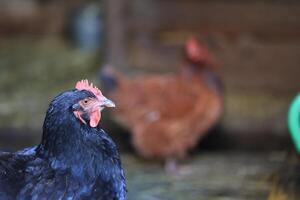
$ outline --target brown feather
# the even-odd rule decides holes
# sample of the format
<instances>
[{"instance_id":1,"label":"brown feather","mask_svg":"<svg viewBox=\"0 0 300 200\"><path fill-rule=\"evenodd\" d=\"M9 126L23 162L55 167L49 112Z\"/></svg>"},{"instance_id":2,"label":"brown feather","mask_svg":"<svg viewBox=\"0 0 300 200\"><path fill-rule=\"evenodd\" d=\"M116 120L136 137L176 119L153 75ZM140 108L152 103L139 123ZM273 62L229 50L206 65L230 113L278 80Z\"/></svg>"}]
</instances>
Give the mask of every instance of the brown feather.
<instances>
[{"instance_id":1,"label":"brown feather","mask_svg":"<svg viewBox=\"0 0 300 200\"><path fill-rule=\"evenodd\" d=\"M130 80L123 77L118 82L118 87L108 96L116 102L118 109L115 110L115 117L120 124L128 129L133 135L133 144L139 153L145 157L160 157L164 158L171 157L180 157L185 155L187 150L195 146L198 142L218 120L221 114L222 108L222 99L220 91L211 86L212 82L208 81L210 74L217 76L213 68L209 69L208 67L195 66L189 64L176 74L154 75L140 75Z\"/></svg>"}]
</instances>

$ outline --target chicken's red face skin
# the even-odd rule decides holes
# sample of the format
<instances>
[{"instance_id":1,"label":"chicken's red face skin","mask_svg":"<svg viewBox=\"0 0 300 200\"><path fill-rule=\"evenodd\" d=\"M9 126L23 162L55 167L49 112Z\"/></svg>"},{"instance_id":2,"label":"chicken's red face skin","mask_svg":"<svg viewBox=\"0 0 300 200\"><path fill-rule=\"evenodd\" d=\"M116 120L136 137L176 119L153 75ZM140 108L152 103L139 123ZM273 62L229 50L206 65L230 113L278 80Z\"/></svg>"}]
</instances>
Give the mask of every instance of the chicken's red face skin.
<instances>
[{"instance_id":1,"label":"chicken's red face skin","mask_svg":"<svg viewBox=\"0 0 300 200\"><path fill-rule=\"evenodd\" d=\"M84 124L88 124L88 121L91 127L97 127L100 121L101 117L101 112L104 107L115 107L114 103L103 96L100 90L92 84L90 84L85 80L81 81L76 84L76 89L81 90L86 90L91 92L96 96L94 97L88 97L79 101L73 108L73 112L76 118L77 118Z\"/></svg>"},{"instance_id":2,"label":"chicken's red face skin","mask_svg":"<svg viewBox=\"0 0 300 200\"><path fill-rule=\"evenodd\" d=\"M82 123L87 124L87 121L84 116L86 114L89 119L89 124L91 127L95 127L99 124L101 117L101 101L100 101L96 98L87 98L85 99L81 100L77 103L81 107L77 110L73 111L74 114Z\"/></svg>"}]
</instances>

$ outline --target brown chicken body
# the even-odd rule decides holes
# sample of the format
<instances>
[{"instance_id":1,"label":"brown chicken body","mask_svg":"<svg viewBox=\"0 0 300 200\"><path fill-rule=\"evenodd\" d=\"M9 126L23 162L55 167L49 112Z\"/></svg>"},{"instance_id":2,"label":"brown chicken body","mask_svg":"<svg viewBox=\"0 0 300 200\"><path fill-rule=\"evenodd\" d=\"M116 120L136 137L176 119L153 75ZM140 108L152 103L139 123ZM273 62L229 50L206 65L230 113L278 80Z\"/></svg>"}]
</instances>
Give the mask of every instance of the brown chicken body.
<instances>
[{"instance_id":1,"label":"brown chicken body","mask_svg":"<svg viewBox=\"0 0 300 200\"><path fill-rule=\"evenodd\" d=\"M141 75L131 80L127 79L119 74L115 74L117 79L117 88L108 95L118 104L118 110L114 113L117 121L132 133L132 142L138 153L145 157L155 157L165 159L184 156L188 150L196 145L197 143L218 120L222 110L222 103L221 90L219 78L215 71L215 65L207 49L196 40L192 38L187 41L185 49L186 59L186 63L180 71L176 74L154 75Z\"/></svg>"}]
</instances>

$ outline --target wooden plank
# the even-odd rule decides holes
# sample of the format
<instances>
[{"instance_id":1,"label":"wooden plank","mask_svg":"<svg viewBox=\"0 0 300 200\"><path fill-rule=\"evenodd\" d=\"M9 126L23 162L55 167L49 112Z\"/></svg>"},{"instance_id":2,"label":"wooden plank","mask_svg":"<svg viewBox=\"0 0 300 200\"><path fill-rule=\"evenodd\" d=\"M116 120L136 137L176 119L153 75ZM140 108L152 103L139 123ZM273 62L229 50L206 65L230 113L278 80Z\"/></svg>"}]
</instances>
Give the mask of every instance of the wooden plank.
<instances>
[{"instance_id":1,"label":"wooden plank","mask_svg":"<svg viewBox=\"0 0 300 200\"><path fill-rule=\"evenodd\" d=\"M124 63L125 57L125 26L123 23L124 8L125 6L124 1L120 0L106 0L105 2L106 8L108 11L106 16L107 32L106 38L107 40L107 53L106 58L107 56L107 62L114 65L114 66L123 67L125 62Z\"/></svg>"},{"instance_id":2,"label":"wooden plank","mask_svg":"<svg viewBox=\"0 0 300 200\"><path fill-rule=\"evenodd\" d=\"M32 0L25 1L19 0L14 1L0 1L0 11L1 15L0 20L0 35L23 34L63 34L66 28L67 21L67 17L70 12L71 8L66 2L57 2L53 1L45 3L40 3L36 1Z\"/></svg>"},{"instance_id":3,"label":"wooden plank","mask_svg":"<svg viewBox=\"0 0 300 200\"><path fill-rule=\"evenodd\" d=\"M278 3L271 1L216 1L177 0L173 1L165 0L160 1L154 0L135 0L125 4L119 19L127 29L123 29L118 32L123 38L121 42L115 42L115 51L120 51L120 55L123 53L123 58L119 60L119 65L126 65L140 69L157 72L177 70L181 63L181 49L185 39L192 34L200 36L206 40L222 66L225 81L227 86L233 89L248 89L253 90L265 88L270 90L291 93L300 89L296 84L299 72L298 65L300 61L300 3L293 1ZM119 55L115 54L111 59L119 59ZM111 41L118 41L117 37L112 37ZM121 19L126 14L127 18Z\"/></svg>"},{"instance_id":4,"label":"wooden plank","mask_svg":"<svg viewBox=\"0 0 300 200\"><path fill-rule=\"evenodd\" d=\"M148 31L154 33L157 31L166 30L175 30L179 29L184 30L190 30L209 33L221 33L229 35L235 35L241 32L250 32L257 35L277 37L290 36L299 38L300 32L300 3L291 3L281 4L261 2L235 2L233 3L223 2L181 1L149 1L146 0L142 2L146 5L144 6L139 6L143 3L132 3L131 6L132 17L129 25L130 25L132 32Z\"/></svg>"},{"instance_id":5,"label":"wooden plank","mask_svg":"<svg viewBox=\"0 0 300 200\"><path fill-rule=\"evenodd\" d=\"M216 57L221 66L221 70L226 84L229 88L234 89L262 90L266 89L270 91L281 92L287 92L292 93L300 90L298 82L299 78L300 48L300 43L280 43L276 44L272 43L264 43L254 38L243 37L236 41L232 41L219 37L212 37L211 35L210 40L213 45L209 45L212 52ZM182 44L174 46L163 45L159 44L145 47L137 44L136 46L132 46L132 50L129 52L130 58L130 66L134 66L141 69L147 69L151 71L161 72L164 71L174 71L182 65Z\"/></svg>"}]
</instances>

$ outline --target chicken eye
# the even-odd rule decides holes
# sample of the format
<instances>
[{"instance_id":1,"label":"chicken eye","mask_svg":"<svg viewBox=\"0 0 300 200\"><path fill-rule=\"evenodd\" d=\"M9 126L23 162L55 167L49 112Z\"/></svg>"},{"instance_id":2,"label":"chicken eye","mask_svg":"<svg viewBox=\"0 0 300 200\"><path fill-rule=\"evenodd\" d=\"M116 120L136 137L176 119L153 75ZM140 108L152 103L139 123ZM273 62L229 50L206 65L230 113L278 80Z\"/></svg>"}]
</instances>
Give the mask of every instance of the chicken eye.
<instances>
[{"instance_id":1,"label":"chicken eye","mask_svg":"<svg viewBox=\"0 0 300 200\"><path fill-rule=\"evenodd\" d=\"M89 100L87 99L85 99L81 102L83 102L83 104L88 104Z\"/></svg>"}]
</instances>

